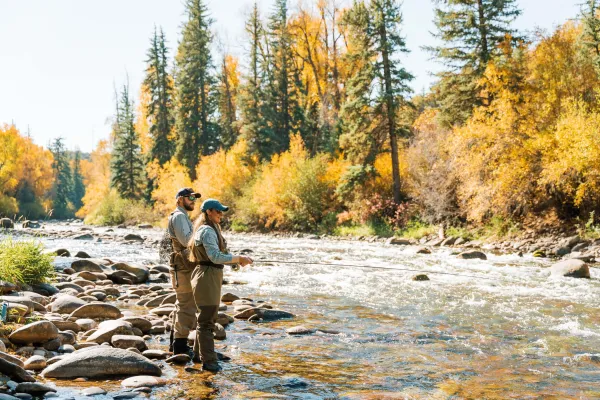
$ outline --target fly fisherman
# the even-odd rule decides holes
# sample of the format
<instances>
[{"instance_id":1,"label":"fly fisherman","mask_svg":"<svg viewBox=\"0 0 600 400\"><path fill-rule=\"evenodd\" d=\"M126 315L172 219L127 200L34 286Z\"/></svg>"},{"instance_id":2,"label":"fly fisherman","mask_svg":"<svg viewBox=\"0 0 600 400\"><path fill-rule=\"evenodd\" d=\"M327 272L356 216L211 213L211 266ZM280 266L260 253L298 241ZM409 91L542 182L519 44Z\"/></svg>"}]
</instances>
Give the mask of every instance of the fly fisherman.
<instances>
[{"instance_id":1,"label":"fly fisherman","mask_svg":"<svg viewBox=\"0 0 600 400\"><path fill-rule=\"evenodd\" d=\"M250 257L229 254L226 241L222 236L220 224L224 212L228 211L229 207L222 205L218 200L210 199L203 202L200 215L194 226L194 235L190 242L190 261L198 263L192 275L193 298L197 307L198 317L195 346L194 350L201 358L204 370L218 372L221 368L218 363L219 356L214 347L214 331L220 303L224 264L238 264L245 266L254 262Z\"/></svg>"},{"instance_id":2,"label":"fly fisherman","mask_svg":"<svg viewBox=\"0 0 600 400\"><path fill-rule=\"evenodd\" d=\"M189 251L186 246L192 237L192 223L188 213L194 210L196 200L200 198L201 194L196 192L191 188L181 188L176 195L176 209L169 215L168 229L173 251L170 257L170 272L172 285L176 293L176 306L171 334L171 350L175 354L187 354L193 357L192 350L187 344L189 332L196 328L196 310L191 283L191 276L195 265L189 261Z\"/></svg>"}]
</instances>

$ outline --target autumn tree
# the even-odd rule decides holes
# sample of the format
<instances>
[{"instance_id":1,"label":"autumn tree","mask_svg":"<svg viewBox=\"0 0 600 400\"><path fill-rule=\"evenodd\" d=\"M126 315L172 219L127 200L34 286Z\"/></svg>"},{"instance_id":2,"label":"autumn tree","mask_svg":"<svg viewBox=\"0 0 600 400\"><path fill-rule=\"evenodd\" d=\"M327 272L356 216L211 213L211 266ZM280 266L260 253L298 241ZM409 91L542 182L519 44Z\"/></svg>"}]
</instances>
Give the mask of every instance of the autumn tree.
<instances>
[{"instance_id":1,"label":"autumn tree","mask_svg":"<svg viewBox=\"0 0 600 400\"><path fill-rule=\"evenodd\" d=\"M373 0L368 4L363 1L356 1L351 9L343 16L351 32L352 49L348 59L358 65L357 70L349 79L347 85L347 98L342 110L344 129L341 145L357 166L353 172L367 174L373 170L369 166L373 164L376 155L387 141L392 157L394 202L398 203L402 200L398 153L398 136L407 134L405 129L399 125L398 115L401 105L406 103L405 95L411 91L407 83L414 77L403 68L399 58L400 54L408 51L400 31L402 20L399 4L392 0ZM353 178L358 184L360 175Z\"/></svg>"},{"instance_id":2,"label":"autumn tree","mask_svg":"<svg viewBox=\"0 0 600 400\"><path fill-rule=\"evenodd\" d=\"M144 181L144 165L137 134L135 130L135 125L133 107L133 101L130 99L128 86L124 84L117 107L115 127L115 138L112 158L111 163L111 186L115 188L121 197L128 199L138 199L143 195Z\"/></svg>"},{"instance_id":3,"label":"autumn tree","mask_svg":"<svg viewBox=\"0 0 600 400\"><path fill-rule=\"evenodd\" d=\"M237 100L240 82L238 66L238 60L234 57L228 54L224 54L221 61L217 94L218 116L218 121L220 136L220 143L225 148L230 148L238 138L239 134L239 125L237 122Z\"/></svg>"},{"instance_id":4,"label":"autumn tree","mask_svg":"<svg viewBox=\"0 0 600 400\"><path fill-rule=\"evenodd\" d=\"M147 107L147 114L149 122L149 132L152 139L152 143L149 155L149 161L156 160L161 166L172 158L174 151L174 143L171 137L174 125L173 106L173 83L172 78L168 72L168 50L166 46L166 41L162 27L158 32L155 28L150 47L147 53L147 59L146 76L143 83L149 93L150 97Z\"/></svg>"},{"instance_id":5,"label":"autumn tree","mask_svg":"<svg viewBox=\"0 0 600 400\"><path fill-rule=\"evenodd\" d=\"M480 96L480 82L489 61L493 60L499 53L498 45L509 36L516 43L520 38L511 26L512 22L522 13L516 4L516 0L435 0L436 5L434 22L437 29L434 35L443 44L426 48L444 65L445 70L438 75L439 81L434 89L439 101L441 122L447 126L464 123L471 114L475 107L489 103L490 99Z\"/></svg>"},{"instance_id":6,"label":"autumn tree","mask_svg":"<svg viewBox=\"0 0 600 400\"><path fill-rule=\"evenodd\" d=\"M71 201L73 187L72 174L68 154L62 138L55 138L49 147L54 159L52 166L54 171L53 202L53 209L52 216L56 218L66 218L72 216L73 208Z\"/></svg>"},{"instance_id":7,"label":"autumn tree","mask_svg":"<svg viewBox=\"0 0 600 400\"><path fill-rule=\"evenodd\" d=\"M175 83L177 94L177 104L178 108L176 119L177 140L176 157L182 164L188 168L191 178L195 179L195 172L200 156L211 154L219 147L218 138L218 126L214 120L215 106L214 89L215 84L214 69L210 48L212 40L211 27L213 21L208 15L207 7L203 0L186 0L185 4L187 16L187 20L184 26L176 57L176 76Z\"/></svg>"}]
</instances>

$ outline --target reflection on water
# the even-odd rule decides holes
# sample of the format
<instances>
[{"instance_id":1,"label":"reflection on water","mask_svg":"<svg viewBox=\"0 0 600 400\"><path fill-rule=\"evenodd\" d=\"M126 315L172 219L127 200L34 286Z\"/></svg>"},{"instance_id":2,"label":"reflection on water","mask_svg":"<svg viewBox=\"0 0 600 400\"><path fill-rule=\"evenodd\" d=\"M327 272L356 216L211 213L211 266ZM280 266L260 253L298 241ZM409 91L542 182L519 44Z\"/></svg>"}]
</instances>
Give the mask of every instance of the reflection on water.
<instances>
[{"instance_id":1,"label":"reflection on water","mask_svg":"<svg viewBox=\"0 0 600 400\"><path fill-rule=\"evenodd\" d=\"M465 274L481 278L429 274L430 282L416 282L411 279L417 272L303 265L259 264L230 274L229 280L244 281L246 285L227 285L224 290L270 303L297 315L296 320L265 323L237 321L228 328L228 339L221 344L234 361L224 364L224 371L216 376L178 371L181 381L153 395L162 398L212 398L245 399L249 398L348 399L480 399L533 398L558 399L600 398L600 287L598 270L593 269L591 280L549 278L548 263L537 259L503 255L490 255L488 261L456 259L449 249L440 249L429 255L415 255L414 248L392 247L379 243L346 242L275 238L251 235L229 235L230 246L236 250L251 248L255 259L351 263ZM117 245L113 243L81 243L63 240L46 240L49 247L63 247L132 262L157 262L157 254L139 245ZM296 337L287 335L285 329L298 325L335 332Z\"/></svg>"}]
</instances>

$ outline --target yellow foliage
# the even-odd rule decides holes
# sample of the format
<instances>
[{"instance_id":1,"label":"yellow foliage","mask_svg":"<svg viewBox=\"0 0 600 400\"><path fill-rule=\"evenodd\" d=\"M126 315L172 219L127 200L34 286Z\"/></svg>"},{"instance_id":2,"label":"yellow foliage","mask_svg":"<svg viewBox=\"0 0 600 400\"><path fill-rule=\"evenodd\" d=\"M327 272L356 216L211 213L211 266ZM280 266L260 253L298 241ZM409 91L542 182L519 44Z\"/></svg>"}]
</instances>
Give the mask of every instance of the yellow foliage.
<instances>
[{"instance_id":1,"label":"yellow foliage","mask_svg":"<svg viewBox=\"0 0 600 400\"><path fill-rule=\"evenodd\" d=\"M244 140L239 140L232 148L227 151L222 149L211 155L203 157L200 161L196 170L197 176L197 180L193 182L192 187L197 191L201 193L203 199L212 198L218 199L224 203L234 206L236 202L242 195L242 190L247 183L251 181L258 159L248 157L248 143Z\"/></svg>"},{"instance_id":2,"label":"yellow foliage","mask_svg":"<svg viewBox=\"0 0 600 400\"><path fill-rule=\"evenodd\" d=\"M82 208L75 214L82 219L94 211L103 200L110 193L110 163L111 157L110 150L110 143L106 140L101 140L98 144L96 148L91 154L91 161L85 160L81 160L81 168L86 192L82 200L83 204Z\"/></svg>"},{"instance_id":3,"label":"yellow foliage","mask_svg":"<svg viewBox=\"0 0 600 400\"><path fill-rule=\"evenodd\" d=\"M300 135L291 135L290 140L290 146L289 150L280 154L274 155L270 163L264 165L250 189L245 204L248 208L239 210L242 220L269 228L284 229L299 229L316 228L326 215L334 209L333 198L334 190L343 167L341 162L332 167L328 162L328 156L320 155L310 158Z\"/></svg>"},{"instance_id":4,"label":"yellow foliage","mask_svg":"<svg viewBox=\"0 0 600 400\"><path fill-rule=\"evenodd\" d=\"M600 113L592 111L582 100L568 102L558 122L554 136L547 142L543 143L544 148L551 151L545 151L544 162L544 168L541 178L541 184L550 184L558 188L572 199L575 205L579 206L585 201L597 204L600 200Z\"/></svg>"},{"instance_id":5,"label":"yellow foliage","mask_svg":"<svg viewBox=\"0 0 600 400\"><path fill-rule=\"evenodd\" d=\"M0 128L0 193L10 193L17 187L22 175L22 168L23 144L23 139L14 125L5 125Z\"/></svg>"},{"instance_id":6,"label":"yellow foliage","mask_svg":"<svg viewBox=\"0 0 600 400\"><path fill-rule=\"evenodd\" d=\"M156 162L150 165L148 170L150 179L155 179L156 188L152 193L152 197L155 201L154 210L160 215L168 215L175 207L175 195L180 188L191 186L188 170L174 159L165 164L161 169Z\"/></svg>"},{"instance_id":7,"label":"yellow foliage","mask_svg":"<svg viewBox=\"0 0 600 400\"><path fill-rule=\"evenodd\" d=\"M137 107L137 117L135 121L135 131L138 133L142 154L146 154L150 151L152 144L152 138L149 132L150 126L148 120L147 109L148 111L148 105L150 101L150 94L148 88L143 84L140 91L140 100Z\"/></svg>"}]
</instances>

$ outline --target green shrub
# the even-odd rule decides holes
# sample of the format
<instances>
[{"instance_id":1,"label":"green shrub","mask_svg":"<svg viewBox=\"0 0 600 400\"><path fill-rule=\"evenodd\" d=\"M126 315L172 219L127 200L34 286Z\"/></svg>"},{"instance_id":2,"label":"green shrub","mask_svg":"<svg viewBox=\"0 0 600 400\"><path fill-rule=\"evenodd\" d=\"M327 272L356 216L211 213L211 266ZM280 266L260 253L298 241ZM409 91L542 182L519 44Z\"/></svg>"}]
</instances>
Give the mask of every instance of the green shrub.
<instances>
[{"instance_id":1,"label":"green shrub","mask_svg":"<svg viewBox=\"0 0 600 400\"><path fill-rule=\"evenodd\" d=\"M15 241L10 237L0 242L0 279L12 283L22 283L29 284L46 282L54 275L53 256L48 254L43 254L43 245L39 242L32 240Z\"/></svg>"},{"instance_id":2,"label":"green shrub","mask_svg":"<svg viewBox=\"0 0 600 400\"><path fill-rule=\"evenodd\" d=\"M426 236L437 233L439 229L439 227L424 222L419 219L413 219L406 224L404 228L399 231L399 236L406 238L419 239Z\"/></svg>"},{"instance_id":3,"label":"green shrub","mask_svg":"<svg viewBox=\"0 0 600 400\"><path fill-rule=\"evenodd\" d=\"M122 224L131 225L135 225L141 223L152 223L161 218L155 214L151 208L142 201L136 200L129 200L121 198L116 191L112 190L97 206L85 219L85 224L96 225L118 225Z\"/></svg>"},{"instance_id":4,"label":"green shrub","mask_svg":"<svg viewBox=\"0 0 600 400\"><path fill-rule=\"evenodd\" d=\"M384 222L378 222L370 221L364 224L354 225L343 225L336 227L333 231L334 235L339 236L370 236L389 237L393 236L394 232L392 227L388 224Z\"/></svg>"},{"instance_id":5,"label":"green shrub","mask_svg":"<svg viewBox=\"0 0 600 400\"><path fill-rule=\"evenodd\" d=\"M518 236L522 230L520 224L508 218L504 218L500 216L492 216L484 225L484 226L478 229L477 234L479 237L487 239L500 239Z\"/></svg>"},{"instance_id":6,"label":"green shrub","mask_svg":"<svg viewBox=\"0 0 600 400\"><path fill-rule=\"evenodd\" d=\"M18 210L17 202L15 198L10 197L0 194L0 217L14 217Z\"/></svg>"}]
</instances>

